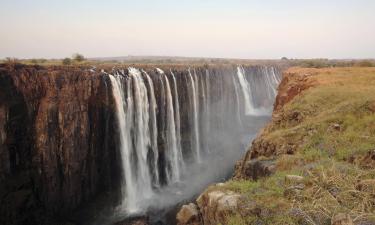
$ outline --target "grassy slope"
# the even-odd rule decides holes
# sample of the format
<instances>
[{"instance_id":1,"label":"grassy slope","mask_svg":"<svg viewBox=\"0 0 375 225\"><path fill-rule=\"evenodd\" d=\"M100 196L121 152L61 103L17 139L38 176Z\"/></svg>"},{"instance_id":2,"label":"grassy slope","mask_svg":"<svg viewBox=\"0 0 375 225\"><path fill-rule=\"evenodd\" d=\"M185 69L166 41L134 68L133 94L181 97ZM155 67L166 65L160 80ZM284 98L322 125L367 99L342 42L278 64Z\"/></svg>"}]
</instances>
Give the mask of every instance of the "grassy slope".
<instances>
[{"instance_id":1,"label":"grassy slope","mask_svg":"<svg viewBox=\"0 0 375 225\"><path fill-rule=\"evenodd\" d=\"M228 224L251 224L260 219L267 224L299 224L310 220L317 224L330 224L331 217L336 214L342 212L349 214L357 223L366 217L366 221L375 221L375 179L375 161L368 157L370 152L375 150L375 68L358 68L308 69L292 68L285 73L296 74L311 74L302 82L314 83L313 87L306 89L274 113L272 123L265 129L260 137L265 141L279 146L285 143L296 147L294 154L279 154L276 158L277 172L272 176L255 181L247 180L233 180L218 188L233 190L242 194L250 201L255 201L263 211L268 212L267 216L257 215L244 216L236 215L229 216ZM288 192L291 185L286 183L285 178L286 174L300 175L304 177L303 182L304 186L303 190ZM299 216L295 216L294 212L300 212Z\"/></svg>"}]
</instances>

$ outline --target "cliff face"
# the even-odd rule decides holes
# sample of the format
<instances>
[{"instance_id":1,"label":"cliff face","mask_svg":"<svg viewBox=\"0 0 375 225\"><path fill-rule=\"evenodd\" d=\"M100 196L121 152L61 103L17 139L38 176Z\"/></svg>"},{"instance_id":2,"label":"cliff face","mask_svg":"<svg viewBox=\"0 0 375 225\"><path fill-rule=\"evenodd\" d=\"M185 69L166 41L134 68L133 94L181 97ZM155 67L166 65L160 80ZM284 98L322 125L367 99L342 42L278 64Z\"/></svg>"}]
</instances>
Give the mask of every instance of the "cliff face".
<instances>
[{"instance_id":1,"label":"cliff face","mask_svg":"<svg viewBox=\"0 0 375 225\"><path fill-rule=\"evenodd\" d=\"M375 72L374 68L335 68L315 69L291 68L284 72L274 107L272 120L258 135L242 160L238 162L233 179L227 182L210 186L200 195L195 204L183 206L177 216L178 225L193 224L326 224L375 224L375 175L374 170L375 122Z\"/></svg>"},{"instance_id":2,"label":"cliff face","mask_svg":"<svg viewBox=\"0 0 375 225\"><path fill-rule=\"evenodd\" d=\"M0 203L0 224L41 223L36 212L62 215L99 193L117 186L116 150L113 135L114 135L112 101L108 93L107 77L91 73L82 69L44 68L17 65L10 68L0 66Z\"/></svg>"},{"instance_id":3,"label":"cliff face","mask_svg":"<svg viewBox=\"0 0 375 225\"><path fill-rule=\"evenodd\" d=\"M279 81L279 68L271 66L244 66L222 65L199 66L192 68L188 66L166 65L158 69L154 67L137 68L104 68L107 72L79 67L48 67L17 65L0 65L0 224L53 224L53 220L68 219L78 209L83 208L102 194L108 193L108 199L115 199L112 205L122 202L136 203L144 198L144 189L157 196L159 190L170 184L176 183L180 176L184 178L190 176L189 171L182 171L192 164L219 160L226 161L220 171L212 171L213 177L224 176L239 155L242 148L242 135L256 131L263 122L268 114L275 95L275 87ZM251 114L249 126L244 126L245 112ZM242 105L250 95L255 100ZM206 173L207 179L211 179L210 173ZM80 214L76 222L82 219ZM232 150L228 152L226 146Z\"/></svg>"}]
</instances>

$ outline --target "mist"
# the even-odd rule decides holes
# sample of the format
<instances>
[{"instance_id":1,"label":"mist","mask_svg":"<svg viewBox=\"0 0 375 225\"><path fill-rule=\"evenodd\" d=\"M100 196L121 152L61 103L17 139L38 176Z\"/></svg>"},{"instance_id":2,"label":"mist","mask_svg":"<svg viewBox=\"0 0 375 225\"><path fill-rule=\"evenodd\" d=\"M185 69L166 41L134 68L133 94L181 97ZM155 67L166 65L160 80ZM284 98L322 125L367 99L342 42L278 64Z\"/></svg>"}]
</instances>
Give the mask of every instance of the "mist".
<instances>
[{"instance_id":1,"label":"mist","mask_svg":"<svg viewBox=\"0 0 375 225\"><path fill-rule=\"evenodd\" d=\"M141 68L115 69L107 73L111 78L112 93L116 100L117 114L119 139L123 138L119 145L120 154L126 154L122 159L123 181L120 202L111 209L107 208L100 218L87 224L109 224L127 218L148 215L152 223L158 223L169 224L167 214L182 203L193 199L199 193L212 183L223 182L233 174L235 164L247 150L259 130L270 118L277 87L281 79L280 68L268 66L242 66L201 67L193 68ZM140 153L146 151L148 158L144 161L140 160ZM182 153L178 159L178 152Z\"/></svg>"}]
</instances>

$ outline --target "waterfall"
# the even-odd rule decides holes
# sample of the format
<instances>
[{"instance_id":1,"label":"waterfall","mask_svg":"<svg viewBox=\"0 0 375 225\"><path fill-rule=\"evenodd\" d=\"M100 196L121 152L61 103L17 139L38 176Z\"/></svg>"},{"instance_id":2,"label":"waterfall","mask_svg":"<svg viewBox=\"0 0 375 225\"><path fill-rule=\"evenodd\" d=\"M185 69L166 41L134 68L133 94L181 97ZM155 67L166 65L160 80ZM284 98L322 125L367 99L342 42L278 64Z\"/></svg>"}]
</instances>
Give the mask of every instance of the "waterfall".
<instances>
[{"instance_id":1,"label":"waterfall","mask_svg":"<svg viewBox=\"0 0 375 225\"><path fill-rule=\"evenodd\" d=\"M210 109L211 105L210 96L210 84L209 75L210 77L209 71L210 70L206 69L205 74L205 87L206 93L205 98L206 96L205 105L205 132L206 136L208 136L210 132L210 119L211 121L210 114ZM205 143L206 143L205 148L206 148L205 150L209 153L210 151L209 140L206 140Z\"/></svg>"},{"instance_id":2,"label":"waterfall","mask_svg":"<svg viewBox=\"0 0 375 225\"><path fill-rule=\"evenodd\" d=\"M158 137L157 124L156 114L157 106L155 95L154 86L153 82L149 75L143 69L142 71L145 75L149 86L150 100L150 107L151 127L151 144L153 156L152 165L152 171L154 179L154 184L157 188L159 186L159 182L158 163L159 155L158 151L157 138Z\"/></svg>"},{"instance_id":3,"label":"waterfall","mask_svg":"<svg viewBox=\"0 0 375 225\"><path fill-rule=\"evenodd\" d=\"M151 178L148 166L148 150L151 145L150 131L149 126L149 105L146 85L145 84L141 76L141 72L137 69L133 68L129 68L129 74L132 78L133 83L134 87L134 122L135 120L134 134L136 157L137 165L136 163L137 182L138 190L141 190L143 197L150 197L152 193Z\"/></svg>"},{"instance_id":4,"label":"waterfall","mask_svg":"<svg viewBox=\"0 0 375 225\"><path fill-rule=\"evenodd\" d=\"M168 78L165 73L161 69L157 68L158 73L163 76L165 81L166 95L166 109L167 107L166 116L167 120L166 122L167 126L166 135L167 144L166 155L168 165L167 168L167 178L169 182L173 182L180 181L181 177L181 173L182 153L178 148L176 131L175 116L174 108L173 104L172 93Z\"/></svg>"},{"instance_id":5,"label":"waterfall","mask_svg":"<svg viewBox=\"0 0 375 225\"><path fill-rule=\"evenodd\" d=\"M113 75L104 72L110 79L115 109L115 113L118 130L120 159L122 168L121 179L122 208L128 213L138 213L147 210L151 205L161 203L153 201L160 197L161 193L194 178L194 174L191 170L198 170L199 177L208 170L213 169L215 175L218 168L205 168L216 164L205 164L212 159L214 163L221 162L220 167L227 166L231 169L242 151L232 149L243 149L241 142L245 130L253 127L242 124L258 120L260 115L270 115L270 109L276 94L276 88L280 81L280 72L272 67L246 67L246 74L243 67L239 66L234 70L187 69L182 69L178 77L170 68L168 74L158 68L152 72L128 67L128 74L123 70L113 70ZM233 164L223 165L229 159ZM245 115L251 115L252 117L241 117ZM199 162L199 167L193 166ZM176 195L172 193L167 196Z\"/></svg>"},{"instance_id":6,"label":"waterfall","mask_svg":"<svg viewBox=\"0 0 375 225\"><path fill-rule=\"evenodd\" d=\"M194 133L192 135L194 138L194 147L193 147L195 151L196 161L200 163L201 161L200 149L199 134L198 113L197 98L198 98L195 85L195 82L191 73L191 72L189 68L188 73L191 84L192 92L191 90L193 105L193 123L192 125Z\"/></svg>"},{"instance_id":7,"label":"waterfall","mask_svg":"<svg viewBox=\"0 0 375 225\"><path fill-rule=\"evenodd\" d=\"M178 154L182 169L184 169L185 168L184 161L182 154L181 139L181 129L180 112L178 94L178 88L176 79L174 74L171 69L170 72L172 76L174 87L174 102L175 110L176 130L177 146L177 150Z\"/></svg>"},{"instance_id":8,"label":"waterfall","mask_svg":"<svg viewBox=\"0 0 375 225\"><path fill-rule=\"evenodd\" d=\"M109 75L112 86L112 90L115 102L116 108L116 117L119 129L120 143L120 148L122 167L123 172L122 175L122 198L127 200L122 202L128 211L135 211L137 208L135 204L137 193L136 177L137 175L132 167L131 161L132 155L131 140L130 136L131 120L133 120L128 117L132 115L131 114L130 110L132 107L131 97L129 97L128 102L125 101L126 98L123 91L124 89L122 85L123 83L123 79L121 76L117 76ZM126 112L124 111L126 106ZM129 90L129 87L126 88Z\"/></svg>"},{"instance_id":9,"label":"waterfall","mask_svg":"<svg viewBox=\"0 0 375 225\"><path fill-rule=\"evenodd\" d=\"M236 113L237 121L240 126L242 126L241 116L240 103L238 89L239 89L237 81L235 77L236 76L232 76L232 80L234 85L235 94L236 104Z\"/></svg>"},{"instance_id":10,"label":"waterfall","mask_svg":"<svg viewBox=\"0 0 375 225\"><path fill-rule=\"evenodd\" d=\"M245 102L244 101L245 107L245 114L248 115L256 115L256 114L252 97L251 92L250 86L244 76L244 71L242 67L238 65L237 70L237 75L242 91Z\"/></svg>"}]
</instances>

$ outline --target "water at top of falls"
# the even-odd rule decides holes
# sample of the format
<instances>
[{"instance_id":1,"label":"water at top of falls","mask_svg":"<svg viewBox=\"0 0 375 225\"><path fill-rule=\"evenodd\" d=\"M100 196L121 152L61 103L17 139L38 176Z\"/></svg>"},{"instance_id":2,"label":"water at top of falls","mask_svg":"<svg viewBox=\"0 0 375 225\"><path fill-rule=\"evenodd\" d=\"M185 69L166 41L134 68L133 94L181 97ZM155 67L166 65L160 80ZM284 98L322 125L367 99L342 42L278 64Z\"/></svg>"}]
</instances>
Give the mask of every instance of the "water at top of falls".
<instances>
[{"instance_id":1,"label":"water at top of falls","mask_svg":"<svg viewBox=\"0 0 375 225\"><path fill-rule=\"evenodd\" d=\"M254 102L251 87L245 77L245 72L242 66L238 66L237 69L237 76L240 84L244 99L245 110L245 114L254 116L267 115L271 112L270 111L264 108L256 108Z\"/></svg>"},{"instance_id":2,"label":"water at top of falls","mask_svg":"<svg viewBox=\"0 0 375 225\"><path fill-rule=\"evenodd\" d=\"M199 164L201 161L200 147L199 136L198 117L198 113L197 98L198 98L195 85L195 82L191 73L190 69L188 70L189 78L191 83L192 91L193 109L193 123L194 133L191 135L194 136L194 148L196 155L196 160Z\"/></svg>"}]
</instances>

